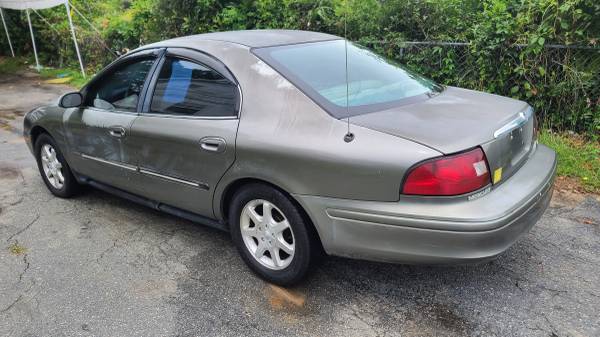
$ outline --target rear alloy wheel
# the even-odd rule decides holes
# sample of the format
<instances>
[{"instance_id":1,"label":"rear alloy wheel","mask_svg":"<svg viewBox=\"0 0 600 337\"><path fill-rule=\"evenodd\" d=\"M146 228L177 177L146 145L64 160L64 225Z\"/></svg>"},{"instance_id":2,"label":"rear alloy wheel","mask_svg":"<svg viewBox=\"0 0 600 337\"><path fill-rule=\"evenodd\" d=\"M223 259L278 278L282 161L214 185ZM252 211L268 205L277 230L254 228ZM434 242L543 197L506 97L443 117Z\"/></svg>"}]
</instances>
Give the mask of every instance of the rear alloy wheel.
<instances>
[{"instance_id":1,"label":"rear alloy wheel","mask_svg":"<svg viewBox=\"0 0 600 337\"><path fill-rule=\"evenodd\" d=\"M265 267L274 270L279 270L283 269L289 265L293 259L295 246L293 233L287 219L279 209L269 201L260 199L256 199L247 203L242 212L240 220L240 228L243 240L245 245L256 261Z\"/></svg>"},{"instance_id":2,"label":"rear alloy wheel","mask_svg":"<svg viewBox=\"0 0 600 337\"><path fill-rule=\"evenodd\" d=\"M233 198L229 214L231 232L232 238L246 264L255 272L264 279L270 282L281 285L290 285L303 279L308 271L318 244L309 231L309 227L297 206L282 192L269 186L261 184L252 184L243 187Z\"/></svg>"},{"instance_id":3,"label":"rear alloy wheel","mask_svg":"<svg viewBox=\"0 0 600 337\"><path fill-rule=\"evenodd\" d=\"M71 172L69 167L52 137L44 133L39 136L35 143L35 152L39 170L44 182L48 188L54 195L65 198L69 197L78 192L80 186Z\"/></svg>"}]
</instances>

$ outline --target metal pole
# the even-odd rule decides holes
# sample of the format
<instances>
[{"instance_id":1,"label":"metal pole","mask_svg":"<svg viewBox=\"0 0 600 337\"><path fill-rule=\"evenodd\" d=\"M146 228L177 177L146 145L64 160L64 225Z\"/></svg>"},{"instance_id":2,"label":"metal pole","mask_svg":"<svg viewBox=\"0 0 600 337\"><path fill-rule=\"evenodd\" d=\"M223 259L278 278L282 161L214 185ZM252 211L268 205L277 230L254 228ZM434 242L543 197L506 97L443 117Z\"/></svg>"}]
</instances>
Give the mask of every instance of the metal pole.
<instances>
[{"instance_id":1,"label":"metal pole","mask_svg":"<svg viewBox=\"0 0 600 337\"><path fill-rule=\"evenodd\" d=\"M70 11L69 1L67 0L65 4L66 9L69 23L72 36L74 42L77 55L80 66L81 72L84 78L86 78L85 72L77 41L73 24Z\"/></svg>"},{"instance_id":2,"label":"metal pole","mask_svg":"<svg viewBox=\"0 0 600 337\"><path fill-rule=\"evenodd\" d=\"M10 38L9 34L5 20L3 13L2 8L0 8L0 14L4 28L8 41L12 56L12 57L16 57L15 56L12 44Z\"/></svg>"},{"instance_id":3,"label":"metal pole","mask_svg":"<svg viewBox=\"0 0 600 337\"><path fill-rule=\"evenodd\" d=\"M36 69L39 71L41 69L38 58L36 46L31 22L30 17L29 9L26 9L26 13L30 30L34 52L36 64Z\"/></svg>"}]
</instances>

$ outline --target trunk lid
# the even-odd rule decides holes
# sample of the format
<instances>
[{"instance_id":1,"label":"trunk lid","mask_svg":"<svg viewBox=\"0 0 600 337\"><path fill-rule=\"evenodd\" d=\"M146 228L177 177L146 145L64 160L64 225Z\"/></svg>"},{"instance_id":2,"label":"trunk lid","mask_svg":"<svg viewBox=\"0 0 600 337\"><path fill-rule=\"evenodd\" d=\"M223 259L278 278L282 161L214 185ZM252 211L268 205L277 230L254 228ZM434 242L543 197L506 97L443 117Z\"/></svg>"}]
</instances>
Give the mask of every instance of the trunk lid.
<instances>
[{"instance_id":1,"label":"trunk lid","mask_svg":"<svg viewBox=\"0 0 600 337\"><path fill-rule=\"evenodd\" d=\"M483 148L489 163L493 182L498 183L513 174L525 160L533 147L534 119L531 107L525 102L501 96L452 87L448 87L436 96L423 102L401 106L390 109L352 117L350 123L411 140L430 147L445 154L455 153L478 146Z\"/></svg>"}]
</instances>

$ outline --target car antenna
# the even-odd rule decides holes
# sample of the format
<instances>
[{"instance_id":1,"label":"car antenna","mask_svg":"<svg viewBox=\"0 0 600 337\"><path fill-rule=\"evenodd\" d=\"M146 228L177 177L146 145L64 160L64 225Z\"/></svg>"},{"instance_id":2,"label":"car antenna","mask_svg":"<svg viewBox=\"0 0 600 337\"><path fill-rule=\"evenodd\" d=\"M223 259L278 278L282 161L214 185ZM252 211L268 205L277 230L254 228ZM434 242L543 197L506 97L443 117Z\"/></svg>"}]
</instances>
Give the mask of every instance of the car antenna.
<instances>
[{"instance_id":1,"label":"car antenna","mask_svg":"<svg viewBox=\"0 0 600 337\"><path fill-rule=\"evenodd\" d=\"M344 38L345 60L345 70L346 92L346 101L347 123L347 132L344 137L344 141L348 143L354 140L354 134L350 130L350 120L349 97L349 87L348 64L348 51L347 28L347 20L348 4L348 0L345 0L344 21Z\"/></svg>"}]
</instances>

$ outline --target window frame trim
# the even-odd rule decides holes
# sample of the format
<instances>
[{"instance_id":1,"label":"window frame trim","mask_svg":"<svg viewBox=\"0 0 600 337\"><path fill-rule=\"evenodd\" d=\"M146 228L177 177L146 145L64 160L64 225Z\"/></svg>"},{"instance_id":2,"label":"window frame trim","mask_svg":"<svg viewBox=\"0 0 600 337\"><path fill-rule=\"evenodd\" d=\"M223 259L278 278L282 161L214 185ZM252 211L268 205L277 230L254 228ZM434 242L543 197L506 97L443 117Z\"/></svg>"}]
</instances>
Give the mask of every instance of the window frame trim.
<instances>
[{"instance_id":1,"label":"window frame trim","mask_svg":"<svg viewBox=\"0 0 600 337\"><path fill-rule=\"evenodd\" d=\"M180 47L168 47L157 62L153 73L148 82L148 87L144 94L144 101L138 116L162 118L198 120L235 120L240 119L243 101L242 91L239 82L223 62L211 55L195 49ZM156 87L156 83L166 60L169 56L194 63L213 70L236 86L238 92L236 100L236 114L229 116L203 116L176 114L168 114L154 113L150 111L152 100ZM218 67L223 70L214 69Z\"/></svg>"},{"instance_id":2,"label":"window frame trim","mask_svg":"<svg viewBox=\"0 0 600 337\"><path fill-rule=\"evenodd\" d=\"M140 51L125 55L115 60L105 67L88 82L84 86L80 91L84 99L81 108L95 110L101 112L105 112L131 114L137 115L141 112L143 99L145 98L149 83L152 76L156 70L159 61L165 53L166 48L156 48L140 50ZM103 80L106 76L110 76L114 71L116 69L128 63L133 62L137 59L141 59L147 57L154 57L153 63L148 72L144 80L144 84L141 89L135 111L131 111L119 109L109 110L99 108L93 106L85 105L89 91L94 85Z\"/></svg>"}]
</instances>

